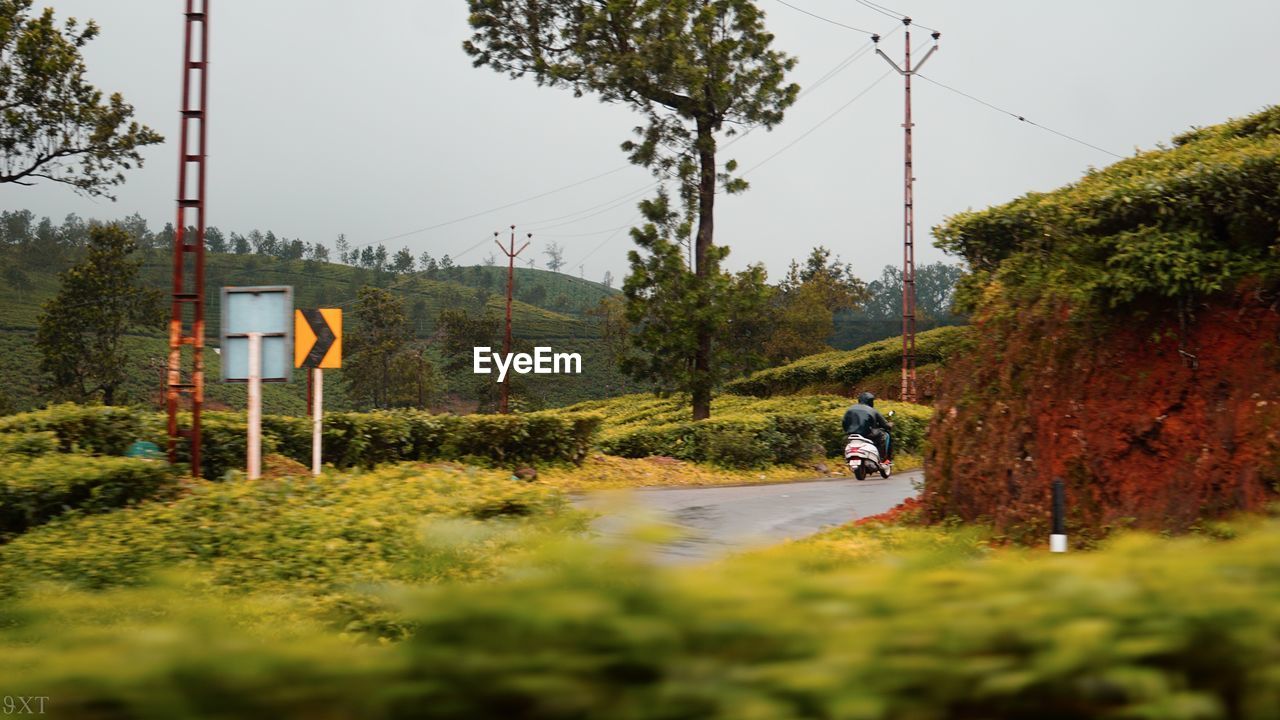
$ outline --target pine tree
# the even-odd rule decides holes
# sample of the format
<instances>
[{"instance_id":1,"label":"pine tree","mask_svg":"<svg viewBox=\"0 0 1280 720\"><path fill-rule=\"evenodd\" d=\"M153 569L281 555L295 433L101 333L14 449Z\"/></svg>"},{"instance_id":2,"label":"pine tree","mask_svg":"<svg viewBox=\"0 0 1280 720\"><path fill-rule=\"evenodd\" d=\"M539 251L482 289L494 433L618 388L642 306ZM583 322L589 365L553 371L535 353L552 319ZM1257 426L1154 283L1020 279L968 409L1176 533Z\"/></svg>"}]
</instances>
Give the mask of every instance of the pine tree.
<instances>
[{"instance_id":1,"label":"pine tree","mask_svg":"<svg viewBox=\"0 0 1280 720\"><path fill-rule=\"evenodd\" d=\"M84 195L112 198L111 189L124 183L123 171L144 165L140 148L163 142L163 137L148 127L131 120L134 110L118 92L103 101L103 93L85 80L87 69L80 51L100 30L92 20L82 26L73 18L58 26L51 7L31 17L32 0L10 0L0 3L0 107L0 182L31 186L38 178L69 185Z\"/></svg>"},{"instance_id":2,"label":"pine tree","mask_svg":"<svg viewBox=\"0 0 1280 720\"><path fill-rule=\"evenodd\" d=\"M755 276L731 279L719 269L725 253L714 245L714 204L717 191L738 192L747 189L744 179L732 177L737 162L717 163L717 140L745 126L776 126L800 89L784 80L797 61L771 48L773 36L764 29L763 14L751 0L693 0L678 2L569 0L547 3L518 0L468 0L473 35L463 46L475 63L515 77L529 74L540 84L569 88L577 95L594 93L604 102L628 104L646 117L646 125L636 129L637 139L622 144L632 162L651 169L658 178L674 177L680 203L679 220L659 235L648 211L649 225L632 233L641 248L653 254L648 259L632 258L632 270L642 276L627 281L635 301L644 303L630 314L670 322L685 317L669 338L649 345L666 353L643 364L657 371L663 366L688 366L672 377L660 372L651 379L664 386L677 379L679 388L691 391L694 420L710 416L711 391L724 372L712 364L725 356L714 348L739 330L728 326L735 302L716 291L742 282L743 291L756 283ZM694 261L692 279L677 273L665 246L692 240ZM657 199L646 202L666 213L667 195L661 191ZM637 337L647 336L643 325Z\"/></svg>"}]
</instances>

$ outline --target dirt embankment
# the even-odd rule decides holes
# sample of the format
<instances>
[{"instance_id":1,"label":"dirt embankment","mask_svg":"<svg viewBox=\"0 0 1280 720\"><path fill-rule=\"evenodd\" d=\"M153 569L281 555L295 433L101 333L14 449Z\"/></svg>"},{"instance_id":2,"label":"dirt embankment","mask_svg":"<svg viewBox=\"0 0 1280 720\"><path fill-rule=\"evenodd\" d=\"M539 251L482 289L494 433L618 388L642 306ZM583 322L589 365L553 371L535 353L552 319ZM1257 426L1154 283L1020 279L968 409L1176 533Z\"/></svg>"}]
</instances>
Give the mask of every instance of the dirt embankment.
<instances>
[{"instance_id":1,"label":"dirt embankment","mask_svg":"<svg viewBox=\"0 0 1280 720\"><path fill-rule=\"evenodd\" d=\"M1048 533L1051 479L1061 477L1067 484L1070 533L1092 538L1123 526L1183 531L1202 518L1259 508L1275 497L1280 478L1280 315L1273 301L1247 291L1237 300L1202 308L1183 331L1173 314L1159 311L1104 330L1080 327L1065 311L1050 319L1026 317L1004 333L978 325L976 335L993 339L952 360L940 385L927 462L929 480L924 499L927 516L936 520L949 516L991 521L1016 536Z\"/></svg>"}]
</instances>

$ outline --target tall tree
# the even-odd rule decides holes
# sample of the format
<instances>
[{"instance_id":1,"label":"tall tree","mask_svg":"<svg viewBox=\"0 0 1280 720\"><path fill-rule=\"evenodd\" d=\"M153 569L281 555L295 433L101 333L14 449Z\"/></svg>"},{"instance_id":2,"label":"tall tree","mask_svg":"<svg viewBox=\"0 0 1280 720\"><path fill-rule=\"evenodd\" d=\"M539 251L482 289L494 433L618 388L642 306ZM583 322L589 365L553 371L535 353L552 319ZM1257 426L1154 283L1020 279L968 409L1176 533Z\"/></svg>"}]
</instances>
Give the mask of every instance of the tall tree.
<instances>
[{"instance_id":1,"label":"tall tree","mask_svg":"<svg viewBox=\"0 0 1280 720\"><path fill-rule=\"evenodd\" d=\"M396 373L397 359L407 348L411 335L411 329L402 299L383 289L366 286L359 290L355 310L355 326L345 341L348 351L342 374L349 396L363 405L381 408L391 407L394 399L401 394L397 386L402 377Z\"/></svg>"},{"instance_id":2,"label":"tall tree","mask_svg":"<svg viewBox=\"0 0 1280 720\"><path fill-rule=\"evenodd\" d=\"M204 237L206 246L210 253L226 253L228 247L226 239L222 232L216 226L210 226L206 228Z\"/></svg>"},{"instance_id":3,"label":"tall tree","mask_svg":"<svg viewBox=\"0 0 1280 720\"><path fill-rule=\"evenodd\" d=\"M463 46L475 63L515 77L531 74L538 83L567 88L577 95L595 93L603 102L625 102L646 117L646 125L635 130L639 139L622 144L632 162L649 168L659 177L675 178L683 217L674 231L659 239L646 230L632 230L638 245L654 254L649 261L631 263L634 272L651 260L653 272L644 272L645 282L667 282L665 289L629 281L634 294L644 295L648 308L635 314L674 320L681 315L655 306L662 302L688 311L668 335L686 339L682 345L655 342L674 357L688 359L682 383L692 394L694 419L709 417L711 392L720 371L712 366L715 341L725 336L732 303L711 289L735 282L718 269L724 255L714 245L714 202L718 187L732 193L747 189L744 179L732 177L736 162L717 163L717 140L747 126L776 126L800 89L784 80L796 61L771 47L773 36L764 29L763 14L751 0L635 0L536 2L529 0L468 0L473 35ZM658 242L676 244L690 237L696 225L693 282L687 282L675 274ZM662 226L647 210L650 228ZM654 203L667 204L662 194Z\"/></svg>"},{"instance_id":4,"label":"tall tree","mask_svg":"<svg viewBox=\"0 0 1280 720\"><path fill-rule=\"evenodd\" d=\"M91 228L88 248L82 261L60 274L61 286L58 294L44 305L38 321L36 344L41 354L40 369L48 378L50 388L55 395L78 401L98 399L109 406L118 400L118 391L127 377L130 360L124 341L125 332L133 328L159 328L163 322L160 293L141 286L138 281L141 259L130 257L138 247L134 239L120 227L95 225Z\"/></svg>"},{"instance_id":5,"label":"tall tree","mask_svg":"<svg viewBox=\"0 0 1280 720\"><path fill-rule=\"evenodd\" d=\"M473 347L488 347L500 350L501 343L499 330L500 318L490 310L473 315L462 309L446 308L439 313L437 324L437 334L445 369L453 376L464 378L462 383L471 397L479 403L480 409L492 410L497 405L499 385L491 377L472 374ZM518 385L513 378L512 389Z\"/></svg>"},{"instance_id":6,"label":"tall tree","mask_svg":"<svg viewBox=\"0 0 1280 720\"><path fill-rule=\"evenodd\" d=\"M401 275L413 273L415 268L415 259L411 251L405 246L393 256L391 263L391 271L396 274Z\"/></svg>"},{"instance_id":7,"label":"tall tree","mask_svg":"<svg viewBox=\"0 0 1280 720\"><path fill-rule=\"evenodd\" d=\"M565 264L563 257L563 249L558 243L553 241L543 252L549 257L545 265L554 272L558 272Z\"/></svg>"},{"instance_id":8,"label":"tall tree","mask_svg":"<svg viewBox=\"0 0 1280 720\"><path fill-rule=\"evenodd\" d=\"M666 195L660 194L657 200L642 202L642 211L652 222L632 231L633 238L645 253L631 251L628 256L631 270L623 285L631 350L620 363L622 371L653 386L658 392L687 391L694 395L694 417L698 420L698 397L706 399L708 413L711 390L725 379L759 368L763 363L761 351L769 327L765 319L770 292L763 267L757 264L734 276L717 268L729 249L714 246L707 256L718 270L702 279L689 271L680 244L670 238L681 221L676 212L668 209ZM709 348L705 364L701 364L699 331L714 327L720 336Z\"/></svg>"},{"instance_id":9,"label":"tall tree","mask_svg":"<svg viewBox=\"0 0 1280 720\"><path fill-rule=\"evenodd\" d=\"M123 170L144 164L139 148L163 142L163 137L148 127L131 120L134 110L117 92L103 102L103 93L85 80L87 69L80 50L100 32L93 20L81 26L73 17L59 26L50 7L36 16L30 15L32 0L0 0L0 182L31 186L38 178L69 185L85 195L112 198L111 189L124 182Z\"/></svg>"},{"instance_id":10,"label":"tall tree","mask_svg":"<svg viewBox=\"0 0 1280 720\"><path fill-rule=\"evenodd\" d=\"M778 363L830 349L827 343L833 333L835 313L857 307L865 300L867 293L864 283L853 275L852 267L831 256L831 251L821 245L811 251L803 266L793 261L773 300L771 311L771 330L763 349L770 362Z\"/></svg>"},{"instance_id":11,"label":"tall tree","mask_svg":"<svg viewBox=\"0 0 1280 720\"><path fill-rule=\"evenodd\" d=\"M340 233L336 239L335 248L340 263L348 263L348 250L350 249L350 245L345 236L345 234Z\"/></svg>"}]
</instances>

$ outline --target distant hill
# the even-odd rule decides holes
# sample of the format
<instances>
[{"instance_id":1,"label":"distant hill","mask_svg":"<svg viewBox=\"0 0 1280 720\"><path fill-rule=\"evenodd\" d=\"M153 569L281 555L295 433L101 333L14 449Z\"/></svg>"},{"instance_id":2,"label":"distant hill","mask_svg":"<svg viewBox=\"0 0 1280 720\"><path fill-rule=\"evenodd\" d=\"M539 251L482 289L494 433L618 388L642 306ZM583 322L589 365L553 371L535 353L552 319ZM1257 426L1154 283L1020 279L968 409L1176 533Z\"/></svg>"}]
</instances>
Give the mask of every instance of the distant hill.
<instances>
[{"instance_id":1,"label":"distant hill","mask_svg":"<svg viewBox=\"0 0 1280 720\"><path fill-rule=\"evenodd\" d=\"M313 260L286 260L254 254L206 254L206 341L216 347L220 330L220 288L225 285L292 285L296 307L341 307L348 313L345 334L360 332L351 315L359 288L367 284L382 286L403 298L417 338L432 338L441 309L458 307L474 314L487 309L501 317L505 309L506 267L464 266L436 272L430 279L424 273L396 274ZM513 307L513 334L516 339L549 346L560 352L579 352L584 359L582 376L525 376L527 394L549 407L619 394L638 389L605 359L595 319L586 312L616 291L594 282L545 270L518 267L515 272L516 297ZM0 282L0 391L14 410L38 406L42 401L36 386L39 357L33 343L40 307L58 291L57 270L23 267L22 282ZM158 403L168 340L158 331L129 338L134 364L124 395L133 403ZM300 372L293 383L266 386L263 400L269 412L302 414L305 410L305 382ZM217 383L219 368L216 352L207 355L208 405L244 407L244 386ZM171 259L166 251L143 250L143 281L166 292L170 285ZM475 380L472 376L448 376L437 363L444 391L441 402ZM336 409L350 407L337 380L326 383L326 406Z\"/></svg>"},{"instance_id":2,"label":"distant hill","mask_svg":"<svg viewBox=\"0 0 1280 720\"><path fill-rule=\"evenodd\" d=\"M852 350L840 350L811 355L788 364L766 369L728 383L724 389L729 394L754 396L764 398L789 395L830 394L851 396L868 389L883 398L899 400L902 356L902 336L871 342ZM916 334L917 388L923 400L932 400L938 366L965 348L973 335L968 326L944 326Z\"/></svg>"}]
</instances>

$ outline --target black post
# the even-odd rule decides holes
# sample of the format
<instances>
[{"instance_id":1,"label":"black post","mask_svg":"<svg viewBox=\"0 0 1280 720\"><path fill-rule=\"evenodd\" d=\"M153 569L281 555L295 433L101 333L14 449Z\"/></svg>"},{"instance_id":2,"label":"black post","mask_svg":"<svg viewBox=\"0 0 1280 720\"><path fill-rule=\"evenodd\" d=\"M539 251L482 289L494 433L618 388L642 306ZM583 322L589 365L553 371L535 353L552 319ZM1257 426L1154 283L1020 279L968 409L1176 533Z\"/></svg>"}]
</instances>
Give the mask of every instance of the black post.
<instances>
[{"instance_id":1,"label":"black post","mask_svg":"<svg viewBox=\"0 0 1280 720\"><path fill-rule=\"evenodd\" d=\"M1051 552L1066 552L1065 509L1065 485L1063 479L1055 478L1052 482L1052 519Z\"/></svg>"}]
</instances>

